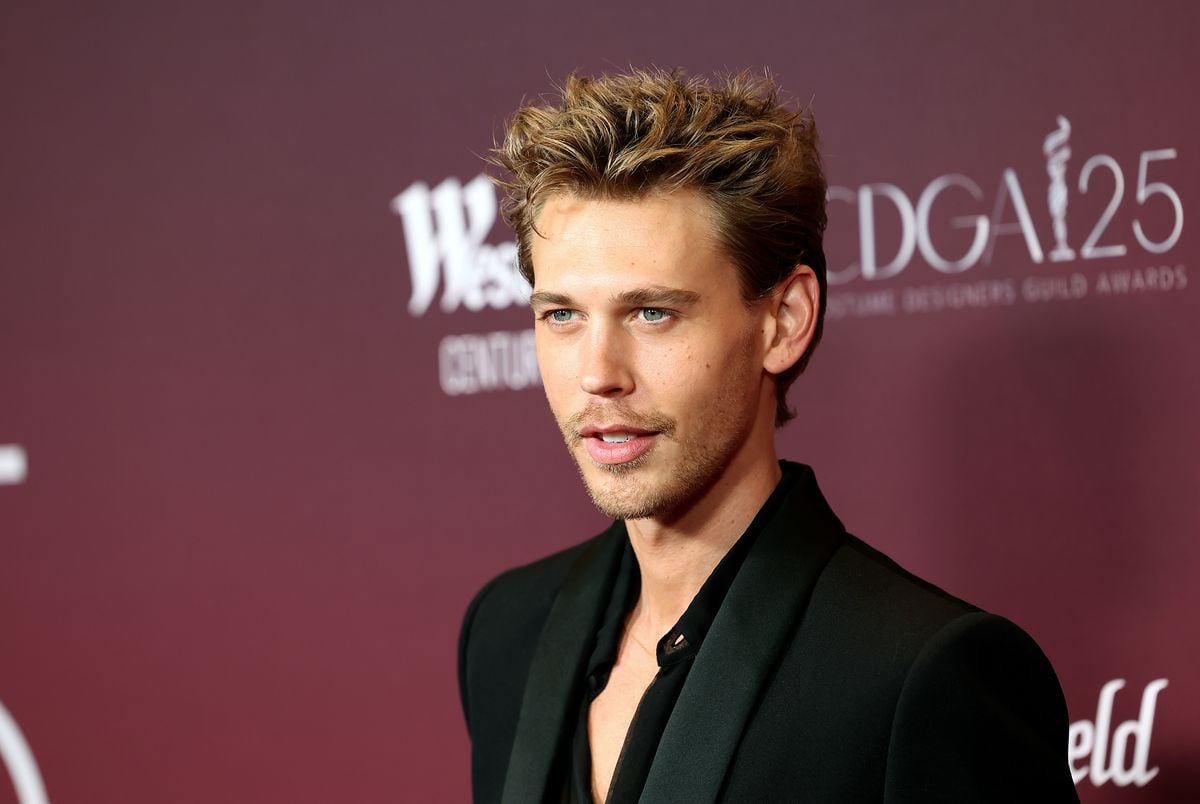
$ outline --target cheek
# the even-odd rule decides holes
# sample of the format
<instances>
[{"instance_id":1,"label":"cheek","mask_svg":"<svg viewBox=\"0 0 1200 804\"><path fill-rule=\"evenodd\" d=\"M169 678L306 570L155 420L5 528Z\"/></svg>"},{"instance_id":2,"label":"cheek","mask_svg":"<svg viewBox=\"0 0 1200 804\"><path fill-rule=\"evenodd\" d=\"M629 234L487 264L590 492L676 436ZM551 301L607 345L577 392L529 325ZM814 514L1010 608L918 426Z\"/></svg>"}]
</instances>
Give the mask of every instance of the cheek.
<instances>
[{"instance_id":1,"label":"cheek","mask_svg":"<svg viewBox=\"0 0 1200 804\"><path fill-rule=\"evenodd\" d=\"M753 383L758 375L755 363L755 341L738 332L721 339L692 343L661 355L655 366L656 384L668 395L693 400L703 406L707 400L728 396L731 390L746 387Z\"/></svg>"},{"instance_id":2,"label":"cheek","mask_svg":"<svg viewBox=\"0 0 1200 804\"><path fill-rule=\"evenodd\" d=\"M706 373L715 374L731 383L735 377L742 379L755 374L761 366L759 352L760 335L757 328L733 327L725 330L725 336L710 345L704 355L701 366Z\"/></svg>"}]
</instances>

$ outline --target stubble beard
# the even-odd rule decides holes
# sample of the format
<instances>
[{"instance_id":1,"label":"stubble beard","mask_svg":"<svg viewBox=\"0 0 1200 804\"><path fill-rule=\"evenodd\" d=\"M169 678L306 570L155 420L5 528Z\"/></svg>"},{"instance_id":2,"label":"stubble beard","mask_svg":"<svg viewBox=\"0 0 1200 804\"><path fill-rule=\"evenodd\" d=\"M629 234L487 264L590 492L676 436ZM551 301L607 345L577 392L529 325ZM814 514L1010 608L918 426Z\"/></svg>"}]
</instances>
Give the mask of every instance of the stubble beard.
<instances>
[{"instance_id":1,"label":"stubble beard","mask_svg":"<svg viewBox=\"0 0 1200 804\"><path fill-rule=\"evenodd\" d=\"M689 437L676 439L677 426L674 420L660 414L638 416L622 413L619 420L636 428L656 431L657 443L633 460L619 464L602 464L594 462L583 448L578 430L594 411L587 409L561 424L560 428L585 487L594 504L605 516L624 520L650 518L671 519L678 515L708 490L721 475L748 434L748 428L740 428L725 439L705 439L694 433ZM728 427L727 417L734 412L727 397L715 401L716 423ZM666 465L662 448L672 441L679 445L678 458L672 465ZM713 428L700 427L699 432L714 432ZM598 478L594 477L596 470L603 474Z\"/></svg>"}]
</instances>

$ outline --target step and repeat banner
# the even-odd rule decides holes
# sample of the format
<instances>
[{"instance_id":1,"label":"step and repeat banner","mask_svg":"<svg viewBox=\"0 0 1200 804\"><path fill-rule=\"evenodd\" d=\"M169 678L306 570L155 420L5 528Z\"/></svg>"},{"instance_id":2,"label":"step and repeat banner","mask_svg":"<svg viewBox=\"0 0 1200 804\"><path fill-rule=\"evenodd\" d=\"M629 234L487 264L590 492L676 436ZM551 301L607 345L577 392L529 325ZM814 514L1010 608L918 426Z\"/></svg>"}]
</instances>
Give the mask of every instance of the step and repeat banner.
<instances>
[{"instance_id":1,"label":"step and repeat banner","mask_svg":"<svg viewBox=\"0 0 1200 804\"><path fill-rule=\"evenodd\" d=\"M481 160L512 110L568 75L655 65L701 73L768 68L792 98L815 108L829 178L829 316L824 343L791 395L800 416L779 433L780 454L810 464L850 530L949 591L1017 621L1041 643L1061 677L1073 722L1063 752L1084 803L1200 801L1200 215L1199 8L1190 2L726 4L415 4L264 1L208 4L4 5L0 23L0 802L446 802L468 800L468 746L457 697L455 637L468 600L495 573L583 540L605 526L580 487L542 397L524 285Z\"/></svg>"}]
</instances>

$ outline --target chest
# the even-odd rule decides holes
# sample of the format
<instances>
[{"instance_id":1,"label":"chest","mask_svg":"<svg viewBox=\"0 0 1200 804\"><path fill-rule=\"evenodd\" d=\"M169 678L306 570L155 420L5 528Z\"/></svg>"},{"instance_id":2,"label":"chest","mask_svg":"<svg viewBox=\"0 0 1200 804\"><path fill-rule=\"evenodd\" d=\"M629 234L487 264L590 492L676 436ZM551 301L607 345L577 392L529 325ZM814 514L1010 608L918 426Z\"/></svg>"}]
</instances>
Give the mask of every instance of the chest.
<instances>
[{"instance_id":1,"label":"chest","mask_svg":"<svg viewBox=\"0 0 1200 804\"><path fill-rule=\"evenodd\" d=\"M588 736L591 753L593 793L598 801L605 799L627 735L645 691L653 681L658 671L657 662L643 660L634 655L623 655L613 667L604 690L591 702L588 712Z\"/></svg>"}]
</instances>

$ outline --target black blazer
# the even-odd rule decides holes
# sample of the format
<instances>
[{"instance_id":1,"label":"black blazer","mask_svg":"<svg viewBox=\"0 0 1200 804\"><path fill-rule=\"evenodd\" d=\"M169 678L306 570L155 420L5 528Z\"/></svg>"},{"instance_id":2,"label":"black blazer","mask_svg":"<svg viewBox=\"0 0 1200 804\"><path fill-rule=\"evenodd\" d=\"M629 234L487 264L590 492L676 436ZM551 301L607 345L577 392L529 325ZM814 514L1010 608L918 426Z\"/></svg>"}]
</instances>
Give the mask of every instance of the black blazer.
<instances>
[{"instance_id":1,"label":"black blazer","mask_svg":"<svg viewBox=\"0 0 1200 804\"><path fill-rule=\"evenodd\" d=\"M810 469L801 466L803 474L756 540L708 632L662 738L641 798L646 802L1006 802L1077 801L1066 758L1068 722L1063 694L1049 661L1031 638L1011 622L980 610L909 574L882 554L847 533L823 499ZM459 678L472 749L472 778L475 801L520 803L559 800L561 779L551 779L556 756L565 747L579 705L586 662L618 568L625 525L620 522L583 544L502 575L484 587L470 604L460 637Z\"/></svg>"}]
</instances>

